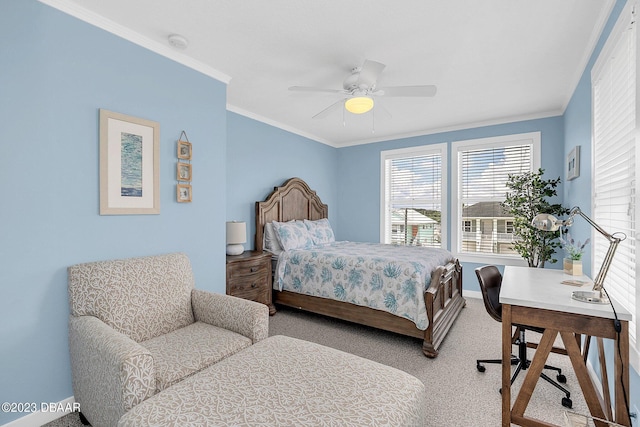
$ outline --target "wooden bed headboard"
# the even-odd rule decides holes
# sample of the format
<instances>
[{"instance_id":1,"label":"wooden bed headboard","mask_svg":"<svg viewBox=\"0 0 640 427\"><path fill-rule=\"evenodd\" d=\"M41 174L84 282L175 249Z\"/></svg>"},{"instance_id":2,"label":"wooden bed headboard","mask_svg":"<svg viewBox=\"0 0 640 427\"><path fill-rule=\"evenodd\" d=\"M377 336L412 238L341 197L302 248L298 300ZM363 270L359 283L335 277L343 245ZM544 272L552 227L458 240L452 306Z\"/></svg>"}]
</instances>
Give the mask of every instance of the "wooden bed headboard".
<instances>
[{"instance_id":1,"label":"wooden bed headboard","mask_svg":"<svg viewBox=\"0 0 640 427\"><path fill-rule=\"evenodd\" d=\"M300 178L290 178L279 187L275 187L273 192L263 201L256 202L256 224L255 247L257 251L263 251L263 240L264 226L269 222L275 221L284 222L292 220L304 220L302 219L314 220L328 218L328 206L322 202L316 193Z\"/></svg>"}]
</instances>

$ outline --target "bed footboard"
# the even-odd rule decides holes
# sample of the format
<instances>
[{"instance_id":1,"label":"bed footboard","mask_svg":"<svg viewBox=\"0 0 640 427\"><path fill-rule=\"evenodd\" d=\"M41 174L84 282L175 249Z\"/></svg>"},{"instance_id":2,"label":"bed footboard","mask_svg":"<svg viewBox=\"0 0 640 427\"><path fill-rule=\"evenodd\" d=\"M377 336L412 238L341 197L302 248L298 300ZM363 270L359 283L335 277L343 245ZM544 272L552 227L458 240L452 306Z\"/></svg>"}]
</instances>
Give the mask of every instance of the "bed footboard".
<instances>
[{"instance_id":1,"label":"bed footboard","mask_svg":"<svg viewBox=\"0 0 640 427\"><path fill-rule=\"evenodd\" d=\"M459 313L466 304L466 302L462 296L462 265L456 260L438 268L432 273L432 275L430 287L425 291L425 302L429 326L425 331L422 351L428 357L433 358L438 355L438 348L457 317Z\"/></svg>"}]
</instances>

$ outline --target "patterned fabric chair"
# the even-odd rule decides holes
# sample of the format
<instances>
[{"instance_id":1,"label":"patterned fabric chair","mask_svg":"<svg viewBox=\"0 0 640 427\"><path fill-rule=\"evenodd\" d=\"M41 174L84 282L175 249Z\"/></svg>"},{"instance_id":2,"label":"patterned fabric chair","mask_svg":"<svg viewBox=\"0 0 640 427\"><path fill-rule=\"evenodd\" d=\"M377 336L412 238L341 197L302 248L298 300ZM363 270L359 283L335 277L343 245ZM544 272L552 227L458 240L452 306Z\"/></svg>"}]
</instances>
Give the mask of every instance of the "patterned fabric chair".
<instances>
[{"instance_id":1,"label":"patterned fabric chair","mask_svg":"<svg viewBox=\"0 0 640 427\"><path fill-rule=\"evenodd\" d=\"M194 281L189 260L185 254L178 253L164 255L80 264L68 268L68 287L70 306L69 336L74 398L80 405L82 414L94 427L115 426L122 415L149 397L219 361L266 338L268 334L268 307L262 304L222 294L216 294L194 289Z\"/></svg>"}]
</instances>

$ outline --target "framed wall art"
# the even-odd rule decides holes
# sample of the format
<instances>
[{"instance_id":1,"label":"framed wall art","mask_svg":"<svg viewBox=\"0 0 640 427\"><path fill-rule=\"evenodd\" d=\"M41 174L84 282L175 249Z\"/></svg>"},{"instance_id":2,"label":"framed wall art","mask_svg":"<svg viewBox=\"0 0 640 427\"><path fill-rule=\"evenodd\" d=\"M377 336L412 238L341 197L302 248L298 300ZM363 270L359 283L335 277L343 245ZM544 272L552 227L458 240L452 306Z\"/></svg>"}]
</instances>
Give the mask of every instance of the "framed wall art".
<instances>
[{"instance_id":1,"label":"framed wall art","mask_svg":"<svg viewBox=\"0 0 640 427\"><path fill-rule=\"evenodd\" d=\"M187 202L191 202L192 200L192 190L191 185L187 184L177 184L177 201L182 203Z\"/></svg>"},{"instance_id":2,"label":"framed wall art","mask_svg":"<svg viewBox=\"0 0 640 427\"><path fill-rule=\"evenodd\" d=\"M580 176L580 146L575 146L570 152L567 157L567 180L572 180Z\"/></svg>"},{"instance_id":3,"label":"framed wall art","mask_svg":"<svg viewBox=\"0 0 640 427\"><path fill-rule=\"evenodd\" d=\"M191 162L193 153L192 150L192 144L190 143L185 131L183 129L177 143L177 156L178 158L176 174L176 178L178 182L177 187L177 201L180 203L192 202L192 189L191 185L192 177L192 167Z\"/></svg>"},{"instance_id":4,"label":"framed wall art","mask_svg":"<svg viewBox=\"0 0 640 427\"><path fill-rule=\"evenodd\" d=\"M100 215L160 214L159 175L159 126L157 122L100 109Z\"/></svg>"},{"instance_id":5,"label":"framed wall art","mask_svg":"<svg viewBox=\"0 0 640 427\"><path fill-rule=\"evenodd\" d=\"M178 142L177 151L177 155L178 159L187 160L191 160L192 154L192 147L191 143L187 141L179 140Z\"/></svg>"},{"instance_id":6,"label":"framed wall art","mask_svg":"<svg viewBox=\"0 0 640 427\"><path fill-rule=\"evenodd\" d=\"M184 163L178 162L177 165L177 180L180 181L191 181L192 179L192 168L191 164Z\"/></svg>"}]
</instances>

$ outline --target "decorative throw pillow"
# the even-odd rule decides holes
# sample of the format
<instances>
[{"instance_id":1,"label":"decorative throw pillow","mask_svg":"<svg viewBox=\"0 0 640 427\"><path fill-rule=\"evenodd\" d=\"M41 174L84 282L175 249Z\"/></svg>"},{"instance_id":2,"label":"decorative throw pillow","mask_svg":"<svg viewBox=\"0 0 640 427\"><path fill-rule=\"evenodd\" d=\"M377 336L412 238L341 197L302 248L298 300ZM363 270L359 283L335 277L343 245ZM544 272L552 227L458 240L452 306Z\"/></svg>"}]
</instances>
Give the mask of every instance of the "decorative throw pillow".
<instances>
[{"instance_id":1,"label":"decorative throw pillow","mask_svg":"<svg viewBox=\"0 0 640 427\"><path fill-rule=\"evenodd\" d=\"M304 223L309 231L312 239L315 245L330 243L335 241L335 236L331 226L327 218L313 221L308 220L304 220Z\"/></svg>"},{"instance_id":2,"label":"decorative throw pillow","mask_svg":"<svg viewBox=\"0 0 640 427\"><path fill-rule=\"evenodd\" d=\"M282 222L273 221L273 225L276 232L276 235L281 245L284 250L297 249L310 249L313 245L313 241L309 232L304 222L298 221L282 223Z\"/></svg>"}]
</instances>

